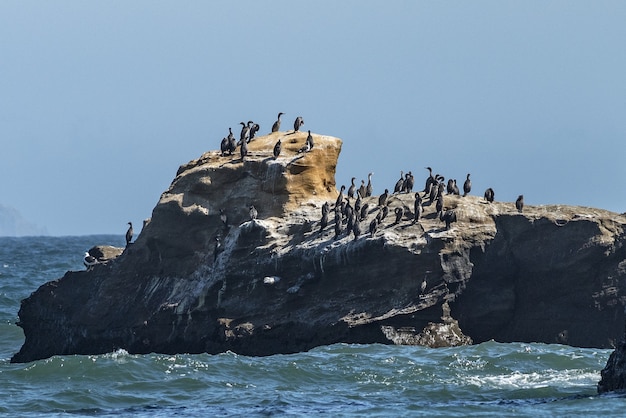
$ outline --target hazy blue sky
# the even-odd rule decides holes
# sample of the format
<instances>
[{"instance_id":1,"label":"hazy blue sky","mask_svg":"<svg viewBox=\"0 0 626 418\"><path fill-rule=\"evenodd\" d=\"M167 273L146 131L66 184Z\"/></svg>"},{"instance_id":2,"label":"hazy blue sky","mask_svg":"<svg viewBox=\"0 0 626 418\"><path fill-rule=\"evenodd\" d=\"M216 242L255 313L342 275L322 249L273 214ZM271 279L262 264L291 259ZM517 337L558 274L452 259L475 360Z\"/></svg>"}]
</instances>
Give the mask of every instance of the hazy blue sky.
<instances>
[{"instance_id":1,"label":"hazy blue sky","mask_svg":"<svg viewBox=\"0 0 626 418\"><path fill-rule=\"evenodd\" d=\"M241 121L254 120L261 124L261 133L268 132L279 110L285 112L284 126L291 127L296 116L303 115L306 129L344 139L336 183L348 185L351 175L360 180L373 170L374 193L393 187L402 170L412 170L421 188L429 167L460 182L471 172L475 194L481 195L488 186L494 188L497 201L511 201L524 193L526 204L566 204L598 207L624 213L626 206L626 1L240 1L218 2L196 1L0 1L0 204L15 207L26 218L56 235L124 233L128 220L141 225L169 185L179 166L218 146L221 138Z\"/></svg>"}]
</instances>

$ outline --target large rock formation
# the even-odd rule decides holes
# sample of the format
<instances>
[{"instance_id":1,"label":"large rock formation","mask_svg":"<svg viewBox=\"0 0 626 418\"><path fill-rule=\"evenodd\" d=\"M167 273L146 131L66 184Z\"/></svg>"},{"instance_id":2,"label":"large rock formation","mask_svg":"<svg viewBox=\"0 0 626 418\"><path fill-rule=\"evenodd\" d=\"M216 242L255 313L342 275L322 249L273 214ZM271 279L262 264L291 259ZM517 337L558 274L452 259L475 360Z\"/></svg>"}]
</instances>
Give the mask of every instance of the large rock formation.
<instances>
[{"instance_id":1,"label":"large rock formation","mask_svg":"<svg viewBox=\"0 0 626 418\"><path fill-rule=\"evenodd\" d=\"M335 342L452 345L490 340L559 343L592 347L610 347L621 334L625 300L626 254L623 216L602 210L562 206L528 206L519 214L512 203L488 203L479 197L445 195L444 206L457 212L458 221L447 231L435 212L435 204L425 206L424 218L417 223L412 222L414 193L393 195L389 200L390 213L372 236L367 227L379 212L377 195L363 200L370 205L357 240L344 232L335 240L332 208L328 226L320 232L321 207L325 201L333 206L338 193L334 178L341 140L314 134L314 150L298 154L307 134L279 132L252 140L247 159L210 152L181 167L139 236L120 256L89 271L68 272L63 278L43 285L21 304L19 325L25 330L26 342L11 361L24 362L57 354L104 353L121 347L133 353L221 352L228 350L250 355L296 352ZM280 137L283 143L283 154L274 160L271 150ZM396 224L393 210L402 206L405 216ZM248 206L258 208L258 220L249 220ZM220 219L220 208L229 215L227 229Z\"/></svg>"}]
</instances>

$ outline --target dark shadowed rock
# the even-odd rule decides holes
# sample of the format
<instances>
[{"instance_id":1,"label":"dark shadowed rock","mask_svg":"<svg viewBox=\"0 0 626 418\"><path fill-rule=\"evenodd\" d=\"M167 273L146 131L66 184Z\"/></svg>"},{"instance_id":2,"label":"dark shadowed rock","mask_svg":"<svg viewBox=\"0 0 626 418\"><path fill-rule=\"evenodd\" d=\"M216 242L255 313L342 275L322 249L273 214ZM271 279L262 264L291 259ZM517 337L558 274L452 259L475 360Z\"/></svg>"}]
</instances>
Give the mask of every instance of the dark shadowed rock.
<instances>
[{"instance_id":1,"label":"dark shadowed rock","mask_svg":"<svg viewBox=\"0 0 626 418\"><path fill-rule=\"evenodd\" d=\"M625 259L624 216L597 209L563 206L526 206L520 215L512 202L487 202L475 196L444 196L446 208L455 210L457 220L448 231L436 215L434 205L426 206L419 223L413 223L414 198L409 194L389 197L389 208L403 207L406 216L396 224L385 218L372 238L368 233L356 239L344 232L335 240L333 228L319 229L322 204L336 200L335 169L342 142L336 138L314 135L316 147L304 154L296 152L304 145L307 133L274 133L250 142L246 162L211 151L181 167L168 190L164 192L138 239L113 261L88 271L68 272L63 278L43 285L22 302L19 318L27 340L11 361L24 362L60 354L94 354L123 348L132 353L217 353L229 350L249 356L296 352L335 342L360 343L417 344L439 347L491 340L560 343L589 347L610 347L623 330ZM272 149L279 137L284 147L275 160ZM250 204L258 209L258 219L248 220ZM368 211L362 225L369 225L378 211ZM229 228L220 220L220 208L228 214ZM371 196L362 200L375 208L378 196ZM220 236L219 253L214 255L216 236Z\"/></svg>"}]
</instances>

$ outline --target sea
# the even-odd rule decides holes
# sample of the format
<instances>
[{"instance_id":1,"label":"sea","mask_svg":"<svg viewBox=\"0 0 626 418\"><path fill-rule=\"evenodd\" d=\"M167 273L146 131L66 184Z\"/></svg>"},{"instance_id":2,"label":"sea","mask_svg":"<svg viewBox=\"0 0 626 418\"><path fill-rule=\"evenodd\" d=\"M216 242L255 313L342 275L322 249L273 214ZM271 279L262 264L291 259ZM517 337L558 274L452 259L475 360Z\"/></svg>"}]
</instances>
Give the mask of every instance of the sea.
<instances>
[{"instance_id":1,"label":"sea","mask_svg":"<svg viewBox=\"0 0 626 418\"><path fill-rule=\"evenodd\" d=\"M97 236L0 238L0 416L21 417L111 417L116 416L157 417L243 416L248 417L284 416L390 417L415 416L442 417L613 416L626 414L626 397L622 394L597 395L596 386L611 350L579 348L556 344L487 342L471 346L434 349L412 346L337 344L319 347L303 353L262 357L249 357L230 352L219 354L162 354L134 355L122 349L108 354L57 356L24 364L10 364L10 358L24 342L22 330L16 324L20 302L45 282L60 278L67 270L81 270L84 252L96 244L124 246L124 236L99 235Z\"/></svg>"}]
</instances>

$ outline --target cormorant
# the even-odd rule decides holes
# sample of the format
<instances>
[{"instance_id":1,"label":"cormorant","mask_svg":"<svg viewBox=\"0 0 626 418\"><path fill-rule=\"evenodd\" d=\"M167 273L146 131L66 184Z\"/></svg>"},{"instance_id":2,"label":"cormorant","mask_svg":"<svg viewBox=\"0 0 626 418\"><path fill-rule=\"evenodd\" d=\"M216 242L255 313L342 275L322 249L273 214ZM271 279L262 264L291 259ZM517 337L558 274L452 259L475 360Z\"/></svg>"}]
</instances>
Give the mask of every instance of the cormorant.
<instances>
[{"instance_id":1,"label":"cormorant","mask_svg":"<svg viewBox=\"0 0 626 418\"><path fill-rule=\"evenodd\" d=\"M251 121L248 123L252 123L250 130L248 142L250 142L250 140L254 139L254 138L256 134L259 130L260 129L260 125Z\"/></svg>"},{"instance_id":2,"label":"cormorant","mask_svg":"<svg viewBox=\"0 0 626 418\"><path fill-rule=\"evenodd\" d=\"M444 204L444 199L443 195L439 195L437 198L436 205L436 210L437 214L440 214L442 212Z\"/></svg>"},{"instance_id":3,"label":"cormorant","mask_svg":"<svg viewBox=\"0 0 626 418\"><path fill-rule=\"evenodd\" d=\"M382 212L380 220L382 223L382 221L388 214L389 209L388 205L384 205L382 209Z\"/></svg>"},{"instance_id":4,"label":"cormorant","mask_svg":"<svg viewBox=\"0 0 626 418\"><path fill-rule=\"evenodd\" d=\"M347 222L346 229L348 236L352 230L353 226L354 226L355 220L356 217L354 212L351 212L349 216L347 218Z\"/></svg>"},{"instance_id":5,"label":"cormorant","mask_svg":"<svg viewBox=\"0 0 626 418\"><path fill-rule=\"evenodd\" d=\"M423 213L423 210L421 198L418 191L415 193L414 212L414 222L418 222L421 217Z\"/></svg>"},{"instance_id":6,"label":"cormorant","mask_svg":"<svg viewBox=\"0 0 626 418\"><path fill-rule=\"evenodd\" d=\"M240 135L240 141L246 141L249 135L250 128L249 124L250 126L251 121L249 121L247 126L244 122L240 122L241 126L242 124L242 129Z\"/></svg>"},{"instance_id":7,"label":"cormorant","mask_svg":"<svg viewBox=\"0 0 626 418\"><path fill-rule=\"evenodd\" d=\"M361 220L365 218L366 217L368 208L369 208L369 204L367 203L366 203L361 207L360 216L359 220Z\"/></svg>"},{"instance_id":8,"label":"cormorant","mask_svg":"<svg viewBox=\"0 0 626 418\"><path fill-rule=\"evenodd\" d=\"M83 262L87 270L91 270L91 268L97 264L98 264L98 260L95 257L91 256L89 252L85 252Z\"/></svg>"},{"instance_id":9,"label":"cormorant","mask_svg":"<svg viewBox=\"0 0 626 418\"><path fill-rule=\"evenodd\" d=\"M494 190L491 188L489 188L485 191L484 196L485 200L490 203L494 201Z\"/></svg>"},{"instance_id":10,"label":"cormorant","mask_svg":"<svg viewBox=\"0 0 626 418\"><path fill-rule=\"evenodd\" d=\"M303 118L300 116L298 116L294 122L294 130L295 132L299 131L300 127L304 124Z\"/></svg>"},{"instance_id":11,"label":"cormorant","mask_svg":"<svg viewBox=\"0 0 626 418\"><path fill-rule=\"evenodd\" d=\"M322 215L324 215L324 214L328 215L330 210L330 206L328 202L325 202L322 206L321 211L322 209Z\"/></svg>"},{"instance_id":12,"label":"cormorant","mask_svg":"<svg viewBox=\"0 0 626 418\"><path fill-rule=\"evenodd\" d=\"M460 195L460 191L457 185L456 180L455 178L453 181L453 194L456 195Z\"/></svg>"},{"instance_id":13,"label":"cormorant","mask_svg":"<svg viewBox=\"0 0 626 418\"><path fill-rule=\"evenodd\" d=\"M229 150L229 142L227 138L225 136L221 141L220 148L221 152L221 156L224 156L226 152L230 151Z\"/></svg>"},{"instance_id":14,"label":"cormorant","mask_svg":"<svg viewBox=\"0 0 626 418\"><path fill-rule=\"evenodd\" d=\"M353 198L356 191L355 181L355 177L352 177L351 180L351 185L349 188L347 193L348 197Z\"/></svg>"},{"instance_id":15,"label":"cormorant","mask_svg":"<svg viewBox=\"0 0 626 418\"><path fill-rule=\"evenodd\" d=\"M357 191L357 199L356 199L354 208L357 213L360 213L360 211L362 203L361 197L361 193Z\"/></svg>"},{"instance_id":16,"label":"cormorant","mask_svg":"<svg viewBox=\"0 0 626 418\"><path fill-rule=\"evenodd\" d=\"M432 169L431 167L427 167L425 168L429 171L429 175L426 180L425 187L423 192L426 194L430 194L431 189L433 185L433 184L437 184L435 178L432 173Z\"/></svg>"},{"instance_id":17,"label":"cormorant","mask_svg":"<svg viewBox=\"0 0 626 418\"><path fill-rule=\"evenodd\" d=\"M241 142L240 149L240 153L242 162L243 162L248 153L247 143L246 140L242 140Z\"/></svg>"},{"instance_id":18,"label":"cormorant","mask_svg":"<svg viewBox=\"0 0 626 418\"><path fill-rule=\"evenodd\" d=\"M399 193L402 191L405 181L404 174L402 170L401 172L400 179L397 181L394 187L394 194Z\"/></svg>"},{"instance_id":19,"label":"cormorant","mask_svg":"<svg viewBox=\"0 0 626 418\"><path fill-rule=\"evenodd\" d=\"M281 151L281 139L279 139L277 143L275 145L273 151L274 159L276 159L279 155Z\"/></svg>"},{"instance_id":20,"label":"cormorant","mask_svg":"<svg viewBox=\"0 0 626 418\"><path fill-rule=\"evenodd\" d=\"M335 207L339 207L343 201L343 193L345 189L345 185L342 185L340 189L339 194L336 201L335 206Z\"/></svg>"},{"instance_id":21,"label":"cormorant","mask_svg":"<svg viewBox=\"0 0 626 418\"><path fill-rule=\"evenodd\" d=\"M258 212L254 205L251 205L249 208L249 215L251 220L255 220L257 218Z\"/></svg>"},{"instance_id":22,"label":"cormorant","mask_svg":"<svg viewBox=\"0 0 626 418\"><path fill-rule=\"evenodd\" d=\"M379 196L379 198L378 205L381 206L385 205L386 202L389 194L388 189L385 189L384 193Z\"/></svg>"},{"instance_id":23,"label":"cormorant","mask_svg":"<svg viewBox=\"0 0 626 418\"><path fill-rule=\"evenodd\" d=\"M378 223L378 219L376 218L375 218L370 222L369 229L370 235L373 236L377 228Z\"/></svg>"},{"instance_id":24,"label":"cormorant","mask_svg":"<svg viewBox=\"0 0 626 418\"><path fill-rule=\"evenodd\" d=\"M234 135L232 134L232 130L233 129L229 128L229 134L227 138L228 140L228 150L230 155L231 155L235 152L236 146L237 144Z\"/></svg>"},{"instance_id":25,"label":"cormorant","mask_svg":"<svg viewBox=\"0 0 626 418\"><path fill-rule=\"evenodd\" d=\"M363 180L361 180L361 185L358 190L361 197L366 197L366 192L365 181Z\"/></svg>"},{"instance_id":26,"label":"cormorant","mask_svg":"<svg viewBox=\"0 0 626 418\"><path fill-rule=\"evenodd\" d=\"M334 228L335 234L334 239L338 239L341 233L341 220L339 215L335 214L335 224Z\"/></svg>"},{"instance_id":27,"label":"cormorant","mask_svg":"<svg viewBox=\"0 0 626 418\"><path fill-rule=\"evenodd\" d=\"M449 230L451 223L456 222L457 220L457 216L455 211L451 209L444 212L446 213L442 212L440 215L440 220L445 222L446 226L446 230Z\"/></svg>"},{"instance_id":28,"label":"cormorant","mask_svg":"<svg viewBox=\"0 0 626 418\"><path fill-rule=\"evenodd\" d=\"M320 232L322 232L324 230L328 223L328 213L329 212L322 210L322 217L320 223Z\"/></svg>"},{"instance_id":29,"label":"cormorant","mask_svg":"<svg viewBox=\"0 0 626 418\"><path fill-rule=\"evenodd\" d=\"M358 220L353 224L352 232L354 233L354 240L357 240L361 233L360 224Z\"/></svg>"},{"instance_id":30,"label":"cormorant","mask_svg":"<svg viewBox=\"0 0 626 418\"><path fill-rule=\"evenodd\" d=\"M524 205L523 195L519 195L515 203L515 205L519 213L522 213Z\"/></svg>"},{"instance_id":31,"label":"cormorant","mask_svg":"<svg viewBox=\"0 0 626 418\"><path fill-rule=\"evenodd\" d=\"M470 173L468 173L465 181L463 187L464 192L463 196L465 197L466 196L470 193L471 189L471 186Z\"/></svg>"},{"instance_id":32,"label":"cormorant","mask_svg":"<svg viewBox=\"0 0 626 418\"><path fill-rule=\"evenodd\" d=\"M306 142L308 145L308 150L310 151L314 146L313 138L309 129L308 131L308 135L306 141Z\"/></svg>"},{"instance_id":33,"label":"cormorant","mask_svg":"<svg viewBox=\"0 0 626 418\"><path fill-rule=\"evenodd\" d=\"M413 176L411 171L409 171L405 176L405 180L403 186L403 191L407 193L411 193L414 186L414 176Z\"/></svg>"},{"instance_id":34,"label":"cormorant","mask_svg":"<svg viewBox=\"0 0 626 418\"><path fill-rule=\"evenodd\" d=\"M128 222L129 227L126 233L125 240L126 238L126 247L128 247L133 237L133 230L132 223L130 222Z\"/></svg>"},{"instance_id":35,"label":"cormorant","mask_svg":"<svg viewBox=\"0 0 626 418\"><path fill-rule=\"evenodd\" d=\"M454 183L453 179L449 179L447 183L446 190L447 193L450 194L454 194Z\"/></svg>"},{"instance_id":36,"label":"cormorant","mask_svg":"<svg viewBox=\"0 0 626 418\"><path fill-rule=\"evenodd\" d=\"M396 216L396 218L394 224L398 224L401 220L404 214L404 209L401 207L396 207L394 211Z\"/></svg>"},{"instance_id":37,"label":"cormorant","mask_svg":"<svg viewBox=\"0 0 626 418\"><path fill-rule=\"evenodd\" d=\"M281 116L281 115L285 114L283 112L279 112L278 114L277 121L273 124L271 132L275 132L279 131L280 126L281 122L280 120Z\"/></svg>"},{"instance_id":38,"label":"cormorant","mask_svg":"<svg viewBox=\"0 0 626 418\"><path fill-rule=\"evenodd\" d=\"M371 182L371 177L373 174L373 172L368 174L368 183L366 187L366 192L365 197L373 196L372 195L373 190Z\"/></svg>"}]
</instances>

